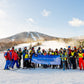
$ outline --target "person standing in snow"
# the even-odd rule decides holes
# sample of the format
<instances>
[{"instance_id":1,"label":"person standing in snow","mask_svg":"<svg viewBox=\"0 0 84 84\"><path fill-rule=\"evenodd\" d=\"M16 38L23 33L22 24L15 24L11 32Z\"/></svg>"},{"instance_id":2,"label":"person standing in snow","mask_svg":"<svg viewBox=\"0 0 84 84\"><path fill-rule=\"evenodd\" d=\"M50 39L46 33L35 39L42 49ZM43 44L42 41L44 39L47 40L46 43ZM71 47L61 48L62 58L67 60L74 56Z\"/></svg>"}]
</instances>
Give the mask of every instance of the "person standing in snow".
<instances>
[{"instance_id":1,"label":"person standing in snow","mask_svg":"<svg viewBox=\"0 0 84 84\"><path fill-rule=\"evenodd\" d=\"M26 52L25 57L25 68L29 68L30 66L30 60L28 52Z\"/></svg>"},{"instance_id":2,"label":"person standing in snow","mask_svg":"<svg viewBox=\"0 0 84 84\"><path fill-rule=\"evenodd\" d=\"M11 47L13 48L9 51L12 53L13 56L14 51L14 47Z\"/></svg>"},{"instance_id":3,"label":"person standing in snow","mask_svg":"<svg viewBox=\"0 0 84 84\"><path fill-rule=\"evenodd\" d=\"M54 54L57 55L58 55L58 49L55 49L55 50Z\"/></svg>"},{"instance_id":4,"label":"person standing in snow","mask_svg":"<svg viewBox=\"0 0 84 84\"><path fill-rule=\"evenodd\" d=\"M29 53L30 55L30 62L31 68L35 68L35 64L33 63L31 63L32 57L34 54L35 56L35 52L34 47L32 47Z\"/></svg>"},{"instance_id":5,"label":"person standing in snow","mask_svg":"<svg viewBox=\"0 0 84 84\"><path fill-rule=\"evenodd\" d=\"M17 53L17 49L15 49L13 54L12 57L13 62L12 67L13 69L15 64L15 62L18 69L19 67L18 60L19 58Z\"/></svg>"},{"instance_id":6,"label":"person standing in snow","mask_svg":"<svg viewBox=\"0 0 84 84\"><path fill-rule=\"evenodd\" d=\"M54 52L54 55L57 55L55 56L59 55L59 52L57 48L56 48ZM58 67L58 65L56 65L56 70Z\"/></svg>"},{"instance_id":7,"label":"person standing in snow","mask_svg":"<svg viewBox=\"0 0 84 84\"><path fill-rule=\"evenodd\" d=\"M84 57L84 52L83 54L81 49L78 54L79 60L79 67L81 71L83 66L83 71L84 69L84 59L83 61Z\"/></svg>"},{"instance_id":8,"label":"person standing in snow","mask_svg":"<svg viewBox=\"0 0 84 84\"><path fill-rule=\"evenodd\" d=\"M50 47L48 50L48 55L51 55L52 51Z\"/></svg>"},{"instance_id":9,"label":"person standing in snow","mask_svg":"<svg viewBox=\"0 0 84 84\"><path fill-rule=\"evenodd\" d=\"M23 55L23 69L25 66L25 55L27 51L28 53L27 47L24 47L24 49L22 53Z\"/></svg>"},{"instance_id":10,"label":"person standing in snow","mask_svg":"<svg viewBox=\"0 0 84 84\"><path fill-rule=\"evenodd\" d=\"M22 55L22 51L20 47L17 53L19 58L18 60L19 66L20 67L21 67L21 63Z\"/></svg>"},{"instance_id":11,"label":"person standing in snow","mask_svg":"<svg viewBox=\"0 0 84 84\"><path fill-rule=\"evenodd\" d=\"M37 50L37 55L41 55L41 48L39 46ZM39 64L37 64L37 67L39 67Z\"/></svg>"},{"instance_id":12,"label":"person standing in snow","mask_svg":"<svg viewBox=\"0 0 84 84\"><path fill-rule=\"evenodd\" d=\"M51 56L54 56L55 54L53 50L52 51ZM55 69L56 65L52 65L52 69Z\"/></svg>"},{"instance_id":13,"label":"person standing in snow","mask_svg":"<svg viewBox=\"0 0 84 84\"><path fill-rule=\"evenodd\" d=\"M59 49L59 53L61 60L60 69L64 68L63 67L62 55L64 53L60 50Z\"/></svg>"},{"instance_id":14,"label":"person standing in snow","mask_svg":"<svg viewBox=\"0 0 84 84\"><path fill-rule=\"evenodd\" d=\"M71 46L68 46L67 53L68 57L67 55L68 60L68 64L69 64L68 68L71 69L71 58L70 60L71 52Z\"/></svg>"},{"instance_id":15,"label":"person standing in snow","mask_svg":"<svg viewBox=\"0 0 84 84\"><path fill-rule=\"evenodd\" d=\"M37 52L38 55L41 55L41 49L42 48L38 47Z\"/></svg>"},{"instance_id":16,"label":"person standing in snow","mask_svg":"<svg viewBox=\"0 0 84 84\"><path fill-rule=\"evenodd\" d=\"M64 68L68 69L67 57L67 53L65 47L64 49L61 57L63 65L63 69L66 69Z\"/></svg>"},{"instance_id":17,"label":"person standing in snow","mask_svg":"<svg viewBox=\"0 0 84 84\"><path fill-rule=\"evenodd\" d=\"M9 67L11 67L11 65L12 53L11 54L10 49L7 49L7 52L5 52L4 56L6 60L6 62L4 70L9 70Z\"/></svg>"}]
</instances>

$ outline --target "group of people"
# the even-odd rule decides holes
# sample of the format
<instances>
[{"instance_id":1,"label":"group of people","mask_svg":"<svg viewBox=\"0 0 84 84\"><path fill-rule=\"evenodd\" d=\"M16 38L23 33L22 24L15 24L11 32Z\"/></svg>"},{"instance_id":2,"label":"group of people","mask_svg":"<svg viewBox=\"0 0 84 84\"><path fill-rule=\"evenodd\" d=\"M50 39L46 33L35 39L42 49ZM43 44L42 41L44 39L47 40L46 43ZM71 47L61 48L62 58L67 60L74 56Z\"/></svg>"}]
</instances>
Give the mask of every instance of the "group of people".
<instances>
[{"instance_id":1,"label":"group of people","mask_svg":"<svg viewBox=\"0 0 84 84\"><path fill-rule=\"evenodd\" d=\"M5 65L4 70L9 70L11 68L13 69L16 62L16 66L17 68L21 68L21 61L23 58L23 69L26 68L32 68L39 67L39 64L35 64L31 62L32 59L32 55L45 55L43 56L49 55L53 55L51 56L55 55L58 56L56 55L60 55L61 63L60 65L48 65L42 64L40 65L44 68L54 68L52 69L57 68L63 69L61 68L70 69L77 69L79 65L79 69L81 70L83 69L84 71L84 48L80 46L79 49L78 47L77 49L75 45L74 48L70 48L72 47L70 46L69 45L67 49L65 48L55 49L55 51L50 48L48 50L42 49L39 47L38 48L36 51L33 46L31 49L27 49L27 47L24 47L23 51L20 47L18 50L13 47L12 48L11 50L9 49L6 50L8 51L4 53L4 56L6 60L6 64Z\"/></svg>"}]
</instances>

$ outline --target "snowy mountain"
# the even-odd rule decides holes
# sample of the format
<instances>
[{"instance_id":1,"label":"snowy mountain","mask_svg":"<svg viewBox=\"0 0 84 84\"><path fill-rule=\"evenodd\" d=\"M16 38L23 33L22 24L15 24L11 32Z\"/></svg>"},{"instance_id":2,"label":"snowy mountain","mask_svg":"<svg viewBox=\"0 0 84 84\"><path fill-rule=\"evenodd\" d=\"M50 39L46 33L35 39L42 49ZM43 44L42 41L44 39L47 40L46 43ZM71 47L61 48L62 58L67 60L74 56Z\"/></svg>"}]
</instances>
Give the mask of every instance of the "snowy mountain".
<instances>
[{"instance_id":1,"label":"snowy mountain","mask_svg":"<svg viewBox=\"0 0 84 84\"><path fill-rule=\"evenodd\" d=\"M24 32L17 34L6 38L0 39L0 50L3 50L9 48L13 46L15 46L19 44L26 43L36 42L43 41L43 42L48 41L55 41L59 43L60 41L60 43L64 43L67 44L67 43L71 45L75 45L77 43L76 40L77 39L67 38L62 38L50 36L42 33L36 32ZM46 44L47 44L47 43L46 42ZM52 44L51 43L51 45L52 45Z\"/></svg>"},{"instance_id":2,"label":"snowy mountain","mask_svg":"<svg viewBox=\"0 0 84 84\"><path fill-rule=\"evenodd\" d=\"M54 37L44 34L36 32L23 32L18 34L17 34L7 38L1 39L0 42L7 42L18 41L29 42L34 41L47 40L54 40L59 38Z\"/></svg>"}]
</instances>

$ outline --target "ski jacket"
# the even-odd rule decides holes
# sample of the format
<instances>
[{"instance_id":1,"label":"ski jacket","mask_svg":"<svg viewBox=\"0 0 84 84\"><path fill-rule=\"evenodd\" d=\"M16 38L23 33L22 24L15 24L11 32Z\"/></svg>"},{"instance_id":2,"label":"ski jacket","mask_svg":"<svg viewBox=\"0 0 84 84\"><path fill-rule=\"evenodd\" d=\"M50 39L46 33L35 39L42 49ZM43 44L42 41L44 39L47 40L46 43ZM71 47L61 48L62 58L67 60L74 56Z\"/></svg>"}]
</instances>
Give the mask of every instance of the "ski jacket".
<instances>
[{"instance_id":1,"label":"ski jacket","mask_svg":"<svg viewBox=\"0 0 84 84\"><path fill-rule=\"evenodd\" d=\"M30 57L29 56L28 54L25 54L25 59Z\"/></svg>"},{"instance_id":2,"label":"ski jacket","mask_svg":"<svg viewBox=\"0 0 84 84\"><path fill-rule=\"evenodd\" d=\"M25 60L29 60L29 55L27 54L25 54Z\"/></svg>"},{"instance_id":3,"label":"ski jacket","mask_svg":"<svg viewBox=\"0 0 84 84\"><path fill-rule=\"evenodd\" d=\"M26 50L23 50L23 58L25 56L26 52L28 52L27 48Z\"/></svg>"},{"instance_id":4,"label":"ski jacket","mask_svg":"<svg viewBox=\"0 0 84 84\"><path fill-rule=\"evenodd\" d=\"M35 50L30 50L29 55L30 53L30 58L32 58L32 55L35 54Z\"/></svg>"},{"instance_id":5,"label":"ski jacket","mask_svg":"<svg viewBox=\"0 0 84 84\"><path fill-rule=\"evenodd\" d=\"M48 55L52 55L52 52L50 51L48 51Z\"/></svg>"},{"instance_id":6,"label":"ski jacket","mask_svg":"<svg viewBox=\"0 0 84 84\"><path fill-rule=\"evenodd\" d=\"M54 54L57 55L58 55L58 51L55 51Z\"/></svg>"},{"instance_id":7,"label":"ski jacket","mask_svg":"<svg viewBox=\"0 0 84 84\"><path fill-rule=\"evenodd\" d=\"M10 50L10 51L12 54L13 56L14 52L14 49Z\"/></svg>"},{"instance_id":8,"label":"ski jacket","mask_svg":"<svg viewBox=\"0 0 84 84\"><path fill-rule=\"evenodd\" d=\"M73 52L71 52L71 56L74 56L76 54Z\"/></svg>"},{"instance_id":9,"label":"ski jacket","mask_svg":"<svg viewBox=\"0 0 84 84\"><path fill-rule=\"evenodd\" d=\"M21 58L22 60L22 51L18 51L17 53L20 60Z\"/></svg>"},{"instance_id":10,"label":"ski jacket","mask_svg":"<svg viewBox=\"0 0 84 84\"><path fill-rule=\"evenodd\" d=\"M83 58L83 53L78 53L79 58Z\"/></svg>"},{"instance_id":11,"label":"ski jacket","mask_svg":"<svg viewBox=\"0 0 84 84\"><path fill-rule=\"evenodd\" d=\"M7 60L11 60L12 58L12 53L10 52L6 52L4 55L5 59Z\"/></svg>"},{"instance_id":12,"label":"ski jacket","mask_svg":"<svg viewBox=\"0 0 84 84\"><path fill-rule=\"evenodd\" d=\"M68 49L68 55L70 58L71 54L71 49Z\"/></svg>"},{"instance_id":13,"label":"ski jacket","mask_svg":"<svg viewBox=\"0 0 84 84\"><path fill-rule=\"evenodd\" d=\"M37 50L37 54L41 54L41 51L39 50Z\"/></svg>"},{"instance_id":14,"label":"ski jacket","mask_svg":"<svg viewBox=\"0 0 84 84\"><path fill-rule=\"evenodd\" d=\"M66 61L67 59L67 54L68 53L64 52L61 57L62 61Z\"/></svg>"},{"instance_id":15,"label":"ski jacket","mask_svg":"<svg viewBox=\"0 0 84 84\"><path fill-rule=\"evenodd\" d=\"M52 52L51 55L54 55L56 53Z\"/></svg>"},{"instance_id":16,"label":"ski jacket","mask_svg":"<svg viewBox=\"0 0 84 84\"><path fill-rule=\"evenodd\" d=\"M13 61L14 60L18 60L19 58L17 53L15 51L12 56Z\"/></svg>"}]
</instances>

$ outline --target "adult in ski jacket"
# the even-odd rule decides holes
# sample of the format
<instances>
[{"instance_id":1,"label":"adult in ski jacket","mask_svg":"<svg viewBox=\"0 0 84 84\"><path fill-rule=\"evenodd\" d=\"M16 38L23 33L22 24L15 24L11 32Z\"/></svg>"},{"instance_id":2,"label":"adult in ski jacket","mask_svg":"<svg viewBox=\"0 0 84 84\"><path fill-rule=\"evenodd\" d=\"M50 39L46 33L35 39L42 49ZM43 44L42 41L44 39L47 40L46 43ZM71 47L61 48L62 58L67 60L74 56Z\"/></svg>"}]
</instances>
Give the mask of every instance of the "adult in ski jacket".
<instances>
[{"instance_id":1,"label":"adult in ski jacket","mask_svg":"<svg viewBox=\"0 0 84 84\"><path fill-rule=\"evenodd\" d=\"M52 51L51 48L49 48L48 53L48 55L52 55Z\"/></svg>"},{"instance_id":2,"label":"adult in ski jacket","mask_svg":"<svg viewBox=\"0 0 84 84\"><path fill-rule=\"evenodd\" d=\"M64 68L68 69L67 57L67 54L66 49L64 49L61 57L63 65L63 69L66 69Z\"/></svg>"},{"instance_id":3,"label":"adult in ski jacket","mask_svg":"<svg viewBox=\"0 0 84 84\"><path fill-rule=\"evenodd\" d=\"M14 51L14 47L11 47L13 48L9 51L12 53L13 56Z\"/></svg>"},{"instance_id":4,"label":"adult in ski jacket","mask_svg":"<svg viewBox=\"0 0 84 84\"><path fill-rule=\"evenodd\" d=\"M25 67L27 68L31 67L30 62L30 58L28 52L26 52L25 57Z\"/></svg>"},{"instance_id":5,"label":"adult in ski jacket","mask_svg":"<svg viewBox=\"0 0 84 84\"><path fill-rule=\"evenodd\" d=\"M27 51L28 53L27 47L24 47L24 49L22 53L23 55L23 69L25 66L25 55Z\"/></svg>"},{"instance_id":6,"label":"adult in ski jacket","mask_svg":"<svg viewBox=\"0 0 84 84\"><path fill-rule=\"evenodd\" d=\"M41 49L40 46L37 50L37 54L41 55Z\"/></svg>"},{"instance_id":7,"label":"adult in ski jacket","mask_svg":"<svg viewBox=\"0 0 84 84\"><path fill-rule=\"evenodd\" d=\"M83 71L84 69L84 62L83 57L84 59L84 53L83 55L82 50L80 50L78 54L79 58L79 67L81 71L82 69L82 65L83 67Z\"/></svg>"},{"instance_id":8,"label":"adult in ski jacket","mask_svg":"<svg viewBox=\"0 0 84 84\"><path fill-rule=\"evenodd\" d=\"M70 61L73 69L76 69L76 53L73 49L71 52ZM70 67L71 67L71 66L70 65Z\"/></svg>"},{"instance_id":9,"label":"adult in ski jacket","mask_svg":"<svg viewBox=\"0 0 84 84\"><path fill-rule=\"evenodd\" d=\"M15 64L15 62L18 69L19 67L18 60L19 58L17 53L17 49L15 49L13 54L12 57L13 63L12 68L13 68Z\"/></svg>"},{"instance_id":10,"label":"adult in ski jacket","mask_svg":"<svg viewBox=\"0 0 84 84\"><path fill-rule=\"evenodd\" d=\"M58 49L56 49L54 53L56 55L58 55Z\"/></svg>"},{"instance_id":11,"label":"adult in ski jacket","mask_svg":"<svg viewBox=\"0 0 84 84\"><path fill-rule=\"evenodd\" d=\"M21 65L22 53L21 49L20 47L17 53L19 58L18 61L20 68L21 66Z\"/></svg>"}]
</instances>

